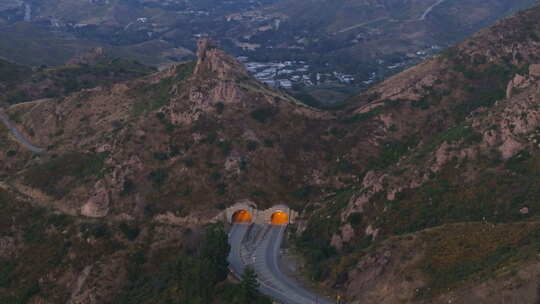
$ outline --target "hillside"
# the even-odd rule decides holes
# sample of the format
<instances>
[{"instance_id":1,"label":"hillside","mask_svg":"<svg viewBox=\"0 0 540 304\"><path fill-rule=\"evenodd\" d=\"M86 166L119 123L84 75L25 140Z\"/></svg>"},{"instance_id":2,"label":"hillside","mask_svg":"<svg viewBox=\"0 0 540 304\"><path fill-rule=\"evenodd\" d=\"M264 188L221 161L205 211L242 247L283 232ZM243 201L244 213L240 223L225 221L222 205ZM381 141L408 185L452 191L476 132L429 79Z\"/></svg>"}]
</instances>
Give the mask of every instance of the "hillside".
<instances>
[{"instance_id":1,"label":"hillside","mask_svg":"<svg viewBox=\"0 0 540 304\"><path fill-rule=\"evenodd\" d=\"M212 225L205 227L183 227L122 219L114 221L74 217L29 204L17 195L5 190L4 184L0 184L0 302L8 304L15 303L117 303L125 304L170 302L177 301L184 303L227 303L238 304L245 303L270 304L269 300L258 294L246 300L243 287L223 280L227 277L226 259L228 251L227 236L221 225Z\"/></svg>"},{"instance_id":2,"label":"hillside","mask_svg":"<svg viewBox=\"0 0 540 304\"><path fill-rule=\"evenodd\" d=\"M32 73L31 69L24 66L19 65L6 61L0 59L0 89L2 93L0 93L4 100L7 91L9 90L11 86L16 85L20 81L28 77Z\"/></svg>"},{"instance_id":3,"label":"hillside","mask_svg":"<svg viewBox=\"0 0 540 304\"><path fill-rule=\"evenodd\" d=\"M384 143L383 151L394 159L386 168L375 168L366 173L362 181L347 191L327 199L326 205L311 215L305 230L299 235L298 243L313 265L314 276L343 291L348 299L363 302L394 303L398 301L413 301L421 303L475 302L480 303L535 303L538 299L538 247L537 178L538 86L540 78L537 54L540 9L536 7L500 22L430 60L385 81L369 93L388 98L385 103L367 104L374 119L394 126L394 130L408 129L408 139ZM406 111L409 106L432 118L418 128L418 120L411 120ZM320 218L329 217L335 220L320 226ZM417 127L403 126L404 121ZM364 102L360 96L355 103Z\"/></svg>"},{"instance_id":4,"label":"hillside","mask_svg":"<svg viewBox=\"0 0 540 304\"><path fill-rule=\"evenodd\" d=\"M3 76L0 80L0 104L12 104L45 98L60 97L84 89L107 85L140 77L155 71L154 69L134 61L111 57L100 48L97 48L88 52L70 59L66 65L51 67L43 65L38 68L30 68L5 61L0 61L0 72Z\"/></svg>"},{"instance_id":5,"label":"hillside","mask_svg":"<svg viewBox=\"0 0 540 304\"><path fill-rule=\"evenodd\" d=\"M152 229L173 229L160 240L168 247L181 229L183 238L207 223L223 209L239 201L250 200L262 208L282 202L301 212L298 225L289 228L293 248L305 258L305 275L343 294L347 301L359 303L463 303L538 303L539 251L537 185L540 69L537 52L540 41L540 6L505 19L432 58L389 79L350 100L347 106L330 112L312 108L281 91L270 88L253 78L241 63L208 40L199 41L196 62L185 63L135 80L84 90L59 97L16 104L5 109L12 122L34 143L47 151L34 155L19 145L4 127L0 128L0 162L1 187L11 200L27 201L31 208L44 207L44 213L63 214L68 218L113 226L122 222L149 230L145 244L162 243L152 238ZM4 247L18 248L10 244L29 244L22 232L14 229ZM82 267L77 267L70 278L81 275ZM112 241L125 232L114 230ZM113 287L127 283L121 276ZM121 253L117 261L125 261L127 252ZM63 301L72 289L64 287ZM157 260L160 251L149 251ZM115 262L122 272L129 269ZM111 243L112 252L121 245ZM31 296L39 294L32 285ZM82 254L78 246L72 254ZM19 276L30 276L20 269ZM103 290L91 291L103 296ZM47 267L42 273L56 270ZM48 286L38 281L39 288Z\"/></svg>"},{"instance_id":6,"label":"hillside","mask_svg":"<svg viewBox=\"0 0 540 304\"><path fill-rule=\"evenodd\" d=\"M324 157L326 141L317 142L332 114L312 109L280 92L271 90L250 77L240 63L204 42L199 51L199 62L181 65L136 81L83 91L64 98L19 104L6 109L8 114L34 144L47 148L48 152L41 157L7 172L19 172L13 180L14 184L22 183L45 191L51 202L74 214L86 209L85 200L93 207L93 193L107 194L109 204L94 215L127 213L137 217L171 212L184 216L194 209L205 211L209 216L237 200L256 197L262 203L271 203L277 200L294 202L297 189L293 185L304 185L305 177L321 173L311 171L308 165ZM77 173L80 167L91 165L93 169L86 173ZM20 160L2 156L8 164ZM73 168L62 168L65 162L73 163ZM321 130L303 137L307 130ZM59 179L51 179L50 174L55 174ZM70 175L69 182L61 177ZM67 190L66 183L74 183Z\"/></svg>"}]
</instances>

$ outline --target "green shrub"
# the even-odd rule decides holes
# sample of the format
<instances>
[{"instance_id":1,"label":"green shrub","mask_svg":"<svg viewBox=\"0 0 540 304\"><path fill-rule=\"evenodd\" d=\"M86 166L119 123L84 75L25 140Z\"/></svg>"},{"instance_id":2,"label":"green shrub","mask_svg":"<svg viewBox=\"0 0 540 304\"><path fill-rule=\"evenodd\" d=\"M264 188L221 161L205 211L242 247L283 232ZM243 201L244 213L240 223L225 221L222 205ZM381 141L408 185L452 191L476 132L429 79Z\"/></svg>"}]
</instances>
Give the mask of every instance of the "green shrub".
<instances>
[{"instance_id":1,"label":"green shrub","mask_svg":"<svg viewBox=\"0 0 540 304\"><path fill-rule=\"evenodd\" d=\"M221 151L224 156L228 156L232 148L232 146L231 142L224 140L226 141L222 141L218 142L218 147L219 147Z\"/></svg>"},{"instance_id":2,"label":"green shrub","mask_svg":"<svg viewBox=\"0 0 540 304\"><path fill-rule=\"evenodd\" d=\"M140 228L133 224L129 224L125 222L123 222L119 225L119 229L127 239L132 241L136 239L140 233Z\"/></svg>"},{"instance_id":3,"label":"green shrub","mask_svg":"<svg viewBox=\"0 0 540 304\"><path fill-rule=\"evenodd\" d=\"M353 226L359 226L362 222L362 214L357 212L353 213L352 213L348 216L347 221Z\"/></svg>"},{"instance_id":4,"label":"green shrub","mask_svg":"<svg viewBox=\"0 0 540 304\"><path fill-rule=\"evenodd\" d=\"M158 188L164 185L168 178L168 170L165 168L159 168L150 172L148 176L147 177L148 180L152 182L153 186Z\"/></svg>"},{"instance_id":5,"label":"green shrub","mask_svg":"<svg viewBox=\"0 0 540 304\"><path fill-rule=\"evenodd\" d=\"M217 102L215 106L217 114L220 115L224 112L225 107L224 103L220 102Z\"/></svg>"},{"instance_id":6,"label":"green shrub","mask_svg":"<svg viewBox=\"0 0 540 304\"><path fill-rule=\"evenodd\" d=\"M194 166L194 163L193 159L189 158L187 158L183 160L183 162L186 167L190 167L190 168Z\"/></svg>"},{"instance_id":7,"label":"green shrub","mask_svg":"<svg viewBox=\"0 0 540 304\"><path fill-rule=\"evenodd\" d=\"M270 108L262 108L254 110L250 114L250 116L255 120L261 123L265 123L269 121L272 117L274 117L276 113L274 109Z\"/></svg>"},{"instance_id":8,"label":"green shrub","mask_svg":"<svg viewBox=\"0 0 540 304\"><path fill-rule=\"evenodd\" d=\"M109 238L111 235L109 228L106 224L102 223L82 223L79 228L81 233L86 237L91 236L97 239L104 238Z\"/></svg>"},{"instance_id":9,"label":"green shrub","mask_svg":"<svg viewBox=\"0 0 540 304\"><path fill-rule=\"evenodd\" d=\"M121 193L120 191L120 196L124 196L128 195L133 192L136 188L136 186L134 182L128 178L126 178L123 184L123 187Z\"/></svg>"},{"instance_id":10,"label":"green shrub","mask_svg":"<svg viewBox=\"0 0 540 304\"><path fill-rule=\"evenodd\" d=\"M211 176L211 180L213 181L217 181L221 179L222 175L219 171L215 171L213 172L212 172Z\"/></svg>"},{"instance_id":11,"label":"green shrub","mask_svg":"<svg viewBox=\"0 0 540 304\"><path fill-rule=\"evenodd\" d=\"M170 158L168 153L160 152L154 152L153 155L154 159L161 161L164 161L169 159Z\"/></svg>"},{"instance_id":12,"label":"green shrub","mask_svg":"<svg viewBox=\"0 0 540 304\"><path fill-rule=\"evenodd\" d=\"M372 159L369 165L373 168L383 169L389 166L394 164L413 147L417 144L416 140L412 139L408 139L403 141L386 141L381 144L378 158Z\"/></svg>"},{"instance_id":13,"label":"green shrub","mask_svg":"<svg viewBox=\"0 0 540 304\"><path fill-rule=\"evenodd\" d=\"M467 146L481 142L483 138L482 134L477 132L471 127L469 123L464 122L439 134L429 143L426 144L422 149L423 152L431 152L438 147L444 142L451 144L459 142L462 142L464 146Z\"/></svg>"},{"instance_id":14,"label":"green shrub","mask_svg":"<svg viewBox=\"0 0 540 304\"><path fill-rule=\"evenodd\" d=\"M258 147L258 143L257 141L249 140L248 139L246 146L247 150L251 152L255 151L255 149L256 151Z\"/></svg>"},{"instance_id":15,"label":"green shrub","mask_svg":"<svg viewBox=\"0 0 540 304\"><path fill-rule=\"evenodd\" d=\"M12 261L0 261L0 288L9 288L11 284L13 281L14 272L15 268L15 263Z\"/></svg>"}]
</instances>

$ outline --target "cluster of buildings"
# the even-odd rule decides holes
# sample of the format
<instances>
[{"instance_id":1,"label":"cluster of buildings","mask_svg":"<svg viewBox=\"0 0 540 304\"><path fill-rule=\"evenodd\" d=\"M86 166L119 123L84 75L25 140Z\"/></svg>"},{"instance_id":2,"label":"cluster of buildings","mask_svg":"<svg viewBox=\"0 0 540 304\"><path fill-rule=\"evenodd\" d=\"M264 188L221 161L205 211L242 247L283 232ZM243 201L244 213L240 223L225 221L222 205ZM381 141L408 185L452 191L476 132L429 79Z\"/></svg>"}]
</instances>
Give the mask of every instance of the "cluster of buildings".
<instances>
[{"instance_id":1,"label":"cluster of buildings","mask_svg":"<svg viewBox=\"0 0 540 304\"><path fill-rule=\"evenodd\" d=\"M289 89L295 85L314 86L319 85L352 84L355 80L352 75L339 72L323 73L313 72L310 66L304 61L265 62L249 62L247 57L242 56L237 58L244 63L247 69L259 80L271 86Z\"/></svg>"}]
</instances>

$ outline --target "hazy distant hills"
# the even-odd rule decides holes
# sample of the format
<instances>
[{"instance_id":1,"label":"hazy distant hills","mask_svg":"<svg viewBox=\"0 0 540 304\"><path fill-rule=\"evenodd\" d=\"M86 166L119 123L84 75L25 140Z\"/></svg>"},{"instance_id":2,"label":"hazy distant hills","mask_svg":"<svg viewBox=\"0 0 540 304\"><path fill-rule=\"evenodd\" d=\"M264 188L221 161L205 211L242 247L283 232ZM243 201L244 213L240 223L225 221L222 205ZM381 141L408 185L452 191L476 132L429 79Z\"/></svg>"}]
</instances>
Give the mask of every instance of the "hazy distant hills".
<instances>
[{"instance_id":1,"label":"hazy distant hills","mask_svg":"<svg viewBox=\"0 0 540 304\"><path fill-rule=\"evenodd\" d=\"M361 70L367 71L377 70L396 63L409 63L421 59L423 53L430 54L447 46L509 14L538 2L534 0L507 1L503 0L474 1L468 0L447 1L443 0L418 0L414 1L394 0L356 0L326 1L284 0L265 9L263 15L275 15L275 20L281 20L278 27L274 26L274 31L263 30L252 24L244 29L242 36L244 41L273 47L273 49L258 52L271 57L287 57L287 52L274 49L288 49L297 56L301 55L316 61L330 62L350 72L357 73ZM384 59L386 63L382 65L377 63L375 59Z\"/></svg>"},{"instance_id":2,"label":"hazy distant hills","mask_svg":"<svg viewBox=\"0 0 540 304\"><path fill-rule=\"evenodd\" d=\"M195 34L222 28L221 22L216 23L214 19L222 19L227 13L256 8L259 1L237 1L233 2L221 1L138 1L134 0L88 1L69 0L53 1L49 0L31 1L10 0L0 4L0 30L2 34L0 41L0 57L20 63L35 65L43 64L60 65L73 56L85 52L97 46L106 47L109 52L155 66L185 60L187 56L194 55L183 46L193 46L196 39Z\"/></svg>"},{"instance_id":3,"label":"hazy distant hills","mask_svg":"<svg viewBox=\"0 0 540 304\"><path fill-rule=\"evenodd\" d=\"M75 55L98 46L108 47L116 54L138 60L147 64L158 65L185 60L197 39L206 35L220 42L228 51L260 61L301 59L308 60L312 66L312 72L332 71L336 70L355 74L359 85L361 80L380 79L428 56L505 16L519 9L526 8L538 0L488 0L479 2L470 0L347 0L331 1L281 0L269 1L253 0L231 1L145 1L141 0L81 1L70 0L52 1L32 1L8 0L0 5L0 29L3 34L0 44L0 56L11 61L33 65L46 64L58 65ZM31 21L32 25L18 23Z\"/></svg>"}]
</instances>

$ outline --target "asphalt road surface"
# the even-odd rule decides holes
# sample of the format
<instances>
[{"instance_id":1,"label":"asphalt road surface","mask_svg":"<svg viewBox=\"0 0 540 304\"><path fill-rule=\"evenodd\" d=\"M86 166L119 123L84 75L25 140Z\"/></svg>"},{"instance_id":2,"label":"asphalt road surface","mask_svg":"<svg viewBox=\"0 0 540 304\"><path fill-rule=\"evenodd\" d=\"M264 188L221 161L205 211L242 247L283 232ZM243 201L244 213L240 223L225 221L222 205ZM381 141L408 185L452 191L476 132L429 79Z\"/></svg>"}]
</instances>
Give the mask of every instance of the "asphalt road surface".
<instances>
[{"instance_id":1,"label":"asphalt road surface","mask_svg":"<svg viewBox=\"0 0 540 304\"><path fill-rule=\"evenodd\" d=\"M435 7L441 4L447 0L439 0L431 6L426 9L426 10L421 16L418 20L425 20L426 18L431 12Z\"/></svg>"},{"instance_id":2,"label":"asphalt road surface","mask_svg":"<svg viewBox=\"0 0 540 304\"><path fill-rule=\"evenodd\" d=\"M277 301L284 304L329 304L333 303L326 299L312 293L305 289L292 279L283 274L279 267L280 248L283 239L286 226L265 225L235 224L232 228L229 235L229 239L231 246L231 252L229 256L229 261L231 269L236 276L240 277L242 272L248 265L254 268L257 274L260 285L260 291Z\"/></svg>"},{"instance_id":3,"label":"asphalt road surface","mask_svg":"<svg viewBox=\"0 0 540 304\"><path fill-rule=\"evenodd\" d=\"M35 146L26 139L16 128L16 127L11 124L7 116L7 115L4 114L2 110L0 110L0 121L6 126L17 141L23 146L29 150L36 153L40 153L44 151L44 149Z\"/></svg>"}]
</instances>

